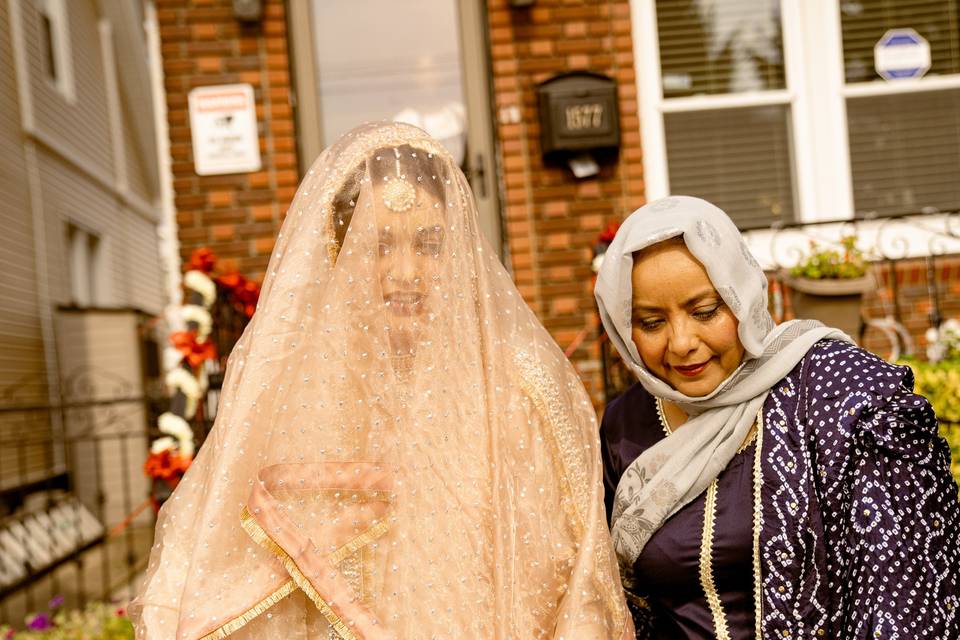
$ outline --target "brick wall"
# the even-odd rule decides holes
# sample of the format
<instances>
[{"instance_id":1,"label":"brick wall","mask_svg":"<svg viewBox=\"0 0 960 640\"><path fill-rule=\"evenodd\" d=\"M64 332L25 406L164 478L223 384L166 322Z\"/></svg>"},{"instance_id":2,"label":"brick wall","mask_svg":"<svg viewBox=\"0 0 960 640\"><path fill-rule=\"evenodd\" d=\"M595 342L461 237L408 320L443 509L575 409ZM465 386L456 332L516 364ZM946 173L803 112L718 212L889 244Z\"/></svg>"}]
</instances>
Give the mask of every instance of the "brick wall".
<instances>
[{"instance_id":1,"label":"brick wall","mask_svg":"<svg viewBox=\"0 0 960 640\"><path fill-rule=\"evenodd\" d=\"M157 0L168 112L174 186L181 253L185 260L196 247L209 246L221 259L221 265L259 278L265 269L281 219L294 195L298 180L294 122L290 99L290 75L287 47L285 6L283 0L264 0L264 16L260 22L246 26L233 18L231 0ZM193 87L247 82L254 87L263 168L256 173L198 177L194 171L188 108L188 93Z\"/></svg>"},{"instance_id":2,"label":"brick wall","mask_svg":"<svg viewBox=\"0 0 960 640\"><path fill-rule=\"evenodd\" d=\"M586 327L590 336L571 356L596 402L603 401L596 330L596 315L592 292L591 247L608 221L621 219L643 203L644 188L628 0L539 0L530 8L510 8L508 0L487 0L494 97L497 113L517 107L521 115L520 122L499 121L497 132L501 158L506 233L514 276L522 294L563 349L572 344ZM578 181L566 167L544 166L540 150L536 85L557 74L576 70L586 70L605 74L617 81L622 138L619 161L602 166L600 176Z\"/></svg>"},{"instance_id":3,"label":"brick wall","mask_svg":"<svg viewBox=\"0 0 960 640\"><path fill-rule=\"evenodd\" d=\"M896 262L896 291L900 309L900 319L912 336L918 356L925 357L926 341L923 334L930 326L930 315L933 308L930 293L927 261L922 259L912 259ZM940 306L941 320L960 317L960 256L951 256L934 259L934 271ZM878 278L879 289L865 296L863 310L867 318L879 318L894 314L892 278L888 263L880 263L873 268ZM889 343L879 331L871 330L866 333L863 346L882 355L887 355L890 349Z\"/></svg>"}]
</instances>

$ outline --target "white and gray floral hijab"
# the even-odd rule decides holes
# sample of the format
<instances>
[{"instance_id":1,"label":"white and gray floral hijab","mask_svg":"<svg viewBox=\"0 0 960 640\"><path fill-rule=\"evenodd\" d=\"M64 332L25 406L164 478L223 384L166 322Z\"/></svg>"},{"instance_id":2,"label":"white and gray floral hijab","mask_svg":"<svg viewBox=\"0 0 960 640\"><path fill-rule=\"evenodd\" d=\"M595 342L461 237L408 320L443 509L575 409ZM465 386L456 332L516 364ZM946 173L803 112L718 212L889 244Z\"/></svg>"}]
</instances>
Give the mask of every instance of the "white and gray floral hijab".
<instances>
[{"instance_id":1,"label":"white and gray floral hijab","mask_svg":"<svg viewBox=\"0 0 960 640\"><path fill-rule=\"evenodd\" d=\"M635 211L624 222L606 253L595 287L602 322L613 344L647 391L657 397L675 402L690 416L689 420L642 454L626 469L617 487L612 516L613 539L620 563L629 570L651 536L664 521L702 493L729 463L751 429L770 389L784 377L819 339L827 338L850 340L843 332L809 320L794 320L776 326L767 309L767 279L733 222L722 210L698 197L672 196L651 203ZM641 249L681 235L691 254L701 262L719 295L739 321L738 334L746 353L740 367L711 393L701 397L686 397L652 374L642 362L631 335L633 254Z\"/></svg>"}]
</instances>

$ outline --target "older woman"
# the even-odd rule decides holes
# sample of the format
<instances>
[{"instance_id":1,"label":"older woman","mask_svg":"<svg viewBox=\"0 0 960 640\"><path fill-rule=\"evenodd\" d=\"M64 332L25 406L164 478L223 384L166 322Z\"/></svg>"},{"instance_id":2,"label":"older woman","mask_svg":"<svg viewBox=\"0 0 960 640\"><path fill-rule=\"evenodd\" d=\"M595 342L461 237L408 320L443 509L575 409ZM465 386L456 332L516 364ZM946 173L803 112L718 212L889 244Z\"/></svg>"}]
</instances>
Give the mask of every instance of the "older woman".
<instances>
[{"instance_id":1,"label":"older woman","mask_svg":"<svg viewBox=\"0 0 960 640\"><path fill-rule=\"evenodd\" d=\"M913 393L910 369L894 366L857 347L841 332L802 319L775 326L767 310L767 280L731 220L718 208L701 199L675 196L651 203L628 217L611 245L597 281L596 294L606 331L640 382L606 408L601 437L608 517L639 638L959 638L960 513L946 445L938 436L936 418L927 401Z\"/></svg>"}]
</instances>

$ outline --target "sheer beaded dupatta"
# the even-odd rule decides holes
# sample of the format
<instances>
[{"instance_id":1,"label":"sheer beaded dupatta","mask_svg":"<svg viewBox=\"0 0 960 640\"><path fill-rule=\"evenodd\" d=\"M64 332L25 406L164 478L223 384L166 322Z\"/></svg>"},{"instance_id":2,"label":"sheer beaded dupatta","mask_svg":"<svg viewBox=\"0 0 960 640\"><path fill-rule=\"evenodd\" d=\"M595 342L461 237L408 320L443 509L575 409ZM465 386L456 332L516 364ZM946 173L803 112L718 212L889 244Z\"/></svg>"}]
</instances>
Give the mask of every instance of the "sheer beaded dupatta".
<instances>
[{"instance_id":1,"label":"sheer beaded dupatta","mask_svg":"<svg viewBox=\"0 0 960 640\"><path fill-rule=\"evenodd\" d=\"M511 280L479 233L475 207L463 176L443 150L423 132L404 124L361 126L325 151L307 174L287 215L269 266L258 311L231 356L216 424L192 468L161 512L144 587L132 607L139 638L196 640L227 637L267 639L564 638L623 638L631 633L603 513L596 423L592 407L575 372L523 302Z\"/></svg>"}]
</instances>

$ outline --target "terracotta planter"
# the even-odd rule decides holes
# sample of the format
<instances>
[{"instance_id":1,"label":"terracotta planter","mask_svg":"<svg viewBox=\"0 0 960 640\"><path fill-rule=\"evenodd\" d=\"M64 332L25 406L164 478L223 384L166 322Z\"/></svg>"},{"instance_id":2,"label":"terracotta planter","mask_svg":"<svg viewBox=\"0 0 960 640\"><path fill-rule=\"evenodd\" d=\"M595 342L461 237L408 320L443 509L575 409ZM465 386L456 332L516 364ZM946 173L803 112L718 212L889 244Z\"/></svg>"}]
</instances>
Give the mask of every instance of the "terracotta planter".
<instances>
[{"instance_id":1,"label":"terracotta planter","mask_svg":"<svg viewBox=\"0 0 960 640\"><path fill-rule=\"evenodd\" d=\"M794 317L816 319L828 326L839 328L853 338L858 338L861 322L861 309L863 293L872 286L872 281L868 276L846 279L818 279L798 278L785 274L784 281L790 288Z\"/></svg>"}]
</instances>

